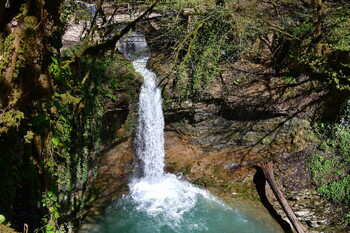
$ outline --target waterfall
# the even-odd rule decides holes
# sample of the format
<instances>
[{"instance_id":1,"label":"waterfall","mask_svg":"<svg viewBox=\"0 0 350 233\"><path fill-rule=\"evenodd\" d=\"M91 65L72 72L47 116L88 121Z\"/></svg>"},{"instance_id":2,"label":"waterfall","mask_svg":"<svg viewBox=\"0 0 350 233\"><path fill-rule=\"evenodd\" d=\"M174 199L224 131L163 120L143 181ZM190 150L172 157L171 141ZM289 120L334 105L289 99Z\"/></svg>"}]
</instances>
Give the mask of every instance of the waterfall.
<instances>
[{"instance_id":1,"label":"waterfall","mask_svg":"<svg viewBox=\"0 0 350 233\"><path fill-rule=\"evenodd\" d=\"M120 232L127 233L189 233L212 232L241 233L272 233L261 224L248 218L235 209L228 207L207 191L191 184L172 174L164 172L164 120L162 110L161 92L157 85L156 75L146 68L149 53L145 39L142 34L134 34L131 38L119 46L120 51L133 62L136 71L144 77L144 82L142 86L139 99L138 122L135 139L137 163L135 174L129 184L130 191L111 206L108 210L103 222L97 232L110 233Z\"/></svg>"},{"instance_id":2,"label":"waterfall","mask_svg":"<svg viewBox=\"0 0 350 233\"><path fill-rule=\"evenodd\" d=\"M130 195L137 204L138 209L146 212L151 215L165 215L168 220L179 220L185 212L192 208L196 202L196 195L199 193L207 197L207 192L197 188L186 182L180 180L173 174L166 174L164 170L164 119L162 109L162 104L161 91L157 84L157 79L155 74L146 68L149 55L147 44L142 34L135 34L122 44L121 43L120 50L128 59L132 60L135 70L143 76L144 80L141 90L139 100L138 121L135 140L137 161L138 161L136 174L129 185L130 191Z\"/></svg>"},{"instance_id":3,"label":"waterfall","mask_svg":"<svg viewBox=\"0 0 350 233\"><path fill-rule=\"evenodd\" d=\"M162 104L161 91L156 84L157 79L155 74L147 69L146 67L149 56L149 51L145 37L141 34L134 33L127 40L121 43L119 49L128 59L132 61L136 72L137 72L143 76L144 80L141 90L139 100L138 121L135 140L136 150L136 156L138 160L137 168L139 168L135 177L135 183L141 177L149 182L158 182L163 178L164 172L164 136L163 132L164 128L164 119L162 109Z\"/></svg>"},{"instance_id":4,"label":"waterfall","mask_svg":"<svg viewBox=\"0 0 350 233\"><path fill-rule=\"evenodd\" d=\"M164 134L163 136L164 122L162 107L161 90L156 85L156 77L154 73L146 69L147 57L145 57L133 61L134 66L136 71L140 73L144 78L144 82L140 92L139 103L139 116L135 142L136 148L136 155L141 163L141 173L144 179L153 182L161 180L163 176L164 158Z\"/></svg>"},{"instance_id":5,"label":"waterfall","mask_svg":"<svg viewBox=\"0 0 350 233\"><path fill-rule=\"evenodd\" d=\"M136 150L136 156L139 162L138 167L138 175L150 182L156 182L161 180L163 176L164 162L164 137L163 133L164 127L164 121L162 107L161 91L156 84L156 76L153 72L149 71L146 67L149 56L149 51L145 37L141 34L134 33L125 41L121 42L119 49L128 59L132 61L136 72L140 73L144 77L144 82L141 89L139 100L138 121L135 140Z\"/></svg>"}]
</instances>

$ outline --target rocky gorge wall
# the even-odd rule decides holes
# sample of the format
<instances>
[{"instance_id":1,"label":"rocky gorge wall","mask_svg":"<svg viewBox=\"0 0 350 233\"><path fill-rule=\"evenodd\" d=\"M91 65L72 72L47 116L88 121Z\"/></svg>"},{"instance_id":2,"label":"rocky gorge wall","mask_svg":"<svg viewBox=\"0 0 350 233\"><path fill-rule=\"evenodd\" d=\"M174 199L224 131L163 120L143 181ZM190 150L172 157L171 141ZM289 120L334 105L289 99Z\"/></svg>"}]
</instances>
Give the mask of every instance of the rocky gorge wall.
<instances>
[{"instance_id":1,"label":"rocky gorge wall","mask_svg":"<svg viewBox=\"0 0 350 233\"><path fill-rule=\"evenodd\" d=\"M318 119L334 117L337 106L328 104L334 102L335 95L326 90L322 84L302 74L294 84L286 85L283 79L274 75L272 69L246 61L239 61L227 66L221 76L211 82L210 88L203 90L202 95L195 100L188 99L179 101L177 97L178 93L171 84L171 79L162 84L163 92L163 107L165 119L165 155L166 171L178 174L193 183L210 190L229 203L244 202L266 211L288 230L287 219L281 207L264 179L262 172L258 166L261 161L274 160L274 173L279 186L298 218L307 225L310 231L319 232L334 232L344 227L340 217L340 212L335 210L336 206L320 197L312 183L308 165L311 155L315 150L316 138L312 130L312 122ZM114 127L114 136L123 139L106 150L100 161L95 181L97 189L96 201L86 213L85 222L93 223L107 205L128 191L126 185L132 174L135 159L132 129L127 126L136 122L136 105L125 106L133 111L130 111L126 122L121 122L118 127ZM157 74L160 80L168 75L168 64L157 61L157 54L153 54L149 65ZM84 223L81 232L92 226ZM236 79L242 80L237 84Z\"/></svg>"},{"instance_id":2,"label":"rocky gorge wall","mask_svg":"<svg viewBox=\"0 0 350 233\"><path fill-rule=\"evenodd\" d=\"M287 219L257 165L264 160L274 160L274 172L278 184L298 218L313 231L327 227L331 229L322 232L336 232L334 230L341 221L335 207L317 194L311 180L308 164L311 152L315 151L315 137L312 131L312 121L323 117L322 112L329 109L327 104L332 95L325 91L320 83L302 75L296 83L286 86L283 79L273 75L272 71L262 66L245 61L240 61L225 68L225 72L204 91L199 100L176 101L176 91L169 85L163 84L165 127L165 153L166 170L179 175L193 183L211 190L229 203L240 201L248 202L257 208L267 209L272 216L283 225ZM117 138L124 138L117 145L106 149L99 163L98 175L94 182L98 185L97 201L87 212L86 222L94 222L105 206L127 191L127 183L133 172L134 158L134 149L133 136L126 129L128 124L119 124L119 127L114 127ZM166 64L161 65L155 56L150 59L150 65L160 78L166 76ZM130 107L128 122L136 122L135 107ZM238 85L233 81L243 75L247 76ZM92 226L84 224L81 232ZM280 214L284 220L280 219Z\"/></svg>"},{"instance_id":3,"label":"rocky gorge wall","mask_svg":"<svg viewBox=\"0 0 350 233\"><path fill-rule=\"evenodd\" d=\"M155 53L150 62L150 66L158 75L161 79L166 77L166 81L163 85L166 145L166 168L173 173L181 172L185 178L196 184L211 189L223 198L233 200L248 199L264 201L264 196L261 192L262 185L266 195L273 207L284 219L288 221L283 211L271 191L269 186L265 184L262 173L256 165L265 160L274 160L274 172L279 186L298 218L308 226L310 230L324 229L328 228L327 232L336 232L336 226L341 221L339 217L340 213L334 210L334 206L318 195L312 182L308 165L311 155L315 150L316 138L312 130L312 123L321 119L330 119L335 117L339 108L336 101L337 95L326 90L323 84L305 75L300 75L295 82L286 85L284 78L275 75L272 69L247 61L242 60L226 65L221 75L209 83L208 88L203 89L199 98L178 101L178 91L172 82L169 69L171 65L160 61ZM268 203L264 203L265 207L270 208Z\"/></svg>"},{"instance_id":4,"label":"rocky gorge wall","mask_svg":"<svg viewBox=\"0 0 350 233\"><path fill-rule=\"evenodd\" d=\"M163 92L163 108L165 119L165 153L166 170L179 175L193 183L210 190L229 203L240 201L249 202L254 206L265 209L289 232L286 222L287 218L266 182L258 166L260 162L270 160L274 161L274 173L279 186L298 218L313 232L338 232L345 227L339 216L341 215L339 208L321 197L312 183L309 167L310 155L315 152L317 139L312 130L313 123L321 119L335 119L339 113L340 105L347 96L329 90L319 81L307 75L300 75L292 83L287 83L285 79L275 74L272 68L246 60L239 60L225 65L220 74L210 81L207 88L202 89L200 95L193 98L180 98L181 86L175 85L171 68L174 64L169 60L164 60L162 54L154 50L148 66L158 75ZM111 134L122 139L105 150L100 161L95 181L97 189L96 202L86 212L85 222L94 222L104 208L123 193L127 192L127 182L132 174L135 159L133 137L131 125L136 123L136 106L124 104L124 108L129 110L124 122L120 122ZM82 232L92 226L86 223L81 229Z\"/></svg>"}]
</instances>

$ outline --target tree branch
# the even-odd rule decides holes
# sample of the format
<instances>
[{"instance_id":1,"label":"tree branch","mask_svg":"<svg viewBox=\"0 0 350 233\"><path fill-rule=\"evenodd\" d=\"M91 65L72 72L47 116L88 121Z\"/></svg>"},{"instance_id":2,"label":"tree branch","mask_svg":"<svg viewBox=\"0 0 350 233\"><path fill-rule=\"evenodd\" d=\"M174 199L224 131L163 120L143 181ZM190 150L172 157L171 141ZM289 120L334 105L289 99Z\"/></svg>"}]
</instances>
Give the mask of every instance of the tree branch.
<instances>
[{"instance_id":1,"label":"tree branch","mask_svg":"<svg viewBox=\"0 0 350 233\"><path fill-rule=\"evenodd\" d=\"M268 21L265 21L266 25L267 23L267 28L274 30L283 34L284 34L290 38L288 39L295 39L301 41L301 39L285 31L276 25Z\"/></svg>"},{"instance_id":2,"label":"tree branch","mask_svg":"<svg viewBox=\"0 0 350 233\"><path fill-rule=\"evenodd\" d=\"M296 230L299 233L306 233L307 231L306 229L297 218L288 203L283 194L278 187L275 181L273 173L273 164L270 160L269 162L265 162L260 165L262 169L266 179L270 186L278 201L282 207L288 218L291 222L293 226Z\"/></svg>"},{"instance_id":3,"label":"tree branch","mask_svg":"<svg viewBox=\"0 0 350 233\"><path fill-rule=\"evenodd\" d=\"M160 1L161 0L156 0L145 12L130 23L120 31L116 32L113 37L99 44L92 46L86 48L81 54L84 55L94 55L98 54L103 51L114 48L117 41L123 37L126 34L133 28L136 26L139 21L140 21L151 12L152 12L154 8Z\"/></svg>"},{"instance_id":4,"label":"tree branch","mask_svg":"<svg viewBox=\"0 0 350 233\"><path fill-rule=\"evenodd\" d=\"M84 38L85 40L90 35L93 30L95 24L97 19L98 13L99 15L99 12L103 12L102 7L102 3L103 5L104 0L102 0L98 2L96 11L95 12L93 18L91 22L90 27L87 31L87 32ZM100 13L103 16L104 16L104 13ZM104 19L105 21L105 16Z\"/></svg>"}]
</instances>

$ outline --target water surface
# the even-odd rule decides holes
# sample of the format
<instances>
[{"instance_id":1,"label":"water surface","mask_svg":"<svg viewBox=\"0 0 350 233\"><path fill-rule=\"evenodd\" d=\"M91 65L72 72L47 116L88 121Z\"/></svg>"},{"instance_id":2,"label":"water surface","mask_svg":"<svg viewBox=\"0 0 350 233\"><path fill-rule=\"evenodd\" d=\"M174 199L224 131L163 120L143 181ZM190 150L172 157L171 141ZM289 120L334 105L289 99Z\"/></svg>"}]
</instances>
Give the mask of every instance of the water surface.
<instances>
[{"instance_id":1,"label":"water surface","mask_svg":"<svg viewBox=\"0 0 350 233\"><path fill-rule=\"evenodd\" d=\"M207 232L218 233L270 233L277 232L262 222L252 218L237 209L227 206L207 191L199 188L185 181L180 180L172 174L167 174L165 179L157 183L149 183L142 179L133 185L131 184L131 192L110 206L107 210L104 218L100 225L98 232L105 233L191 233Z\"/></svg>"}]
</instances>

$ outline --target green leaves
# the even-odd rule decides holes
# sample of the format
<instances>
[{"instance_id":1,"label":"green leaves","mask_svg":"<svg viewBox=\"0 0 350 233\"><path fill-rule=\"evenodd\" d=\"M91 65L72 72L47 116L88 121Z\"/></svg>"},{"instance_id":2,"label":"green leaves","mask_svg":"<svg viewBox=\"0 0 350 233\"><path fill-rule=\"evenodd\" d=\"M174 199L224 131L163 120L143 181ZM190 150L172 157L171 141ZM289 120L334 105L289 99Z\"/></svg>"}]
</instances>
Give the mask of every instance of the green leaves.
<instances>
[{"instance_id":1,"label":"green leaves","mask_svg":"<svg viewBox=\"0 0 350 233\"><path fill-rule=\"evenodd\" d=\"M233 81L234 85L239 85L240 84L242 80L241 79L237 79Z\"/></svg>"},{"instance_id":2,"label":"green leaves","mask_svg":"<svg viewBox=\"0 0 350 233\"><path fill-rule=\"evenodd\" d=\"M0 223L4 223L6 220L5 216L0 214Z\"/></svg>"},{"instance_id":3,"label":"green leaves","mask_svg":"<svg viewBox=\"0 0 350 233\"><path fill-rule=\"evenodd\" d=\"M55 148L57 148L59 144L59 138L57 137L53 137L52 140L52 142Z\"/></svg>"},{"instance_id":4,"label":"green leaves","mask_svg":"<svg viewBox=\"0 0 350 233\"><path fill-rule=\"evenodd\" d=\"M53 231L54 227L53 225L46 225L46 228L47 232L53 232L52 229Z\"/></svg>"},{"instance_id":5,"label":"green leaves","mask_svg":"<svg viewBox=\"0 0 350 233\"><path fill-rule=\"evenodd\" d=\"M324 196L331 199L334 203L341 203L350 204L350 175L329 184L323 185L318 188L317 191Z\"/></svg>"},{"instance_id":6,"label":"green leaves","mask_svg":"<svg viewBox=\"0 0 350 233\"><path fill-rule=\"evenodd\" d=\"M328 33L325 34L325 40L330 44L333 49L344 51L348 51L349 53L350 47L350 10L350 6L348 2L343 2L340 6L332 8L327 10L329 10L325 17L324 24L325 29Z\"/></svg>"},{"instance_id":7,"label":"green leaves","mask_svg":"<svg viewBox=\"0 0 350 233\"><path fill-rule=\"evenodd\" d=\"M55 222L56 224L59 218L60 218L59 209L61 207L58 202L58 198L55 193L51 192L53 191L48 191L42 195L42 205L47 208L49 212L43 219L43 220L48 223L45 225L46 231L47 232L57 232L57 230L54 224Z\"/></svg>"},{"instance_id":8,"label":"green leaves","mask_svg":"<svg viewBox=\"0 0 350 233\"><path fill-rule=\"evenodd\" d=\"M318 136L321 142L318 149L323 150L320 153L311 155L310 161L308 165L311 173L312 182L317 186L317 192L324 197L330 199L335 203L339 203L350 204L350 176L348 175L350 164L350 128L343 124L330 124L320 123L316 128Z\"/></svg>"},{"instance_id":9,"label":"green leaves","mask_svg":"<svg viewBox=\"0 0 350 233\"><path fill-rule=\"evenodd\" d=\"M62 84L66 85L70 82L68 82L68 78L72 75L72 73L70 69L70 66L62 67L59 63L58 59L54 57L51 57L51 58L53 62L50 67L50 72L56 80Z\"/></svg>"},{"instance_id":10,"label":"green leaves","mask_svg":"<svg viewBox=\"0 0 350 233\"><path fill-rule=\"evenodd\" d=\"M57 58L51 56L51 58L54 64L52 65L55 65L56 68L60 67L59 66L59 64Z\"/></svg>"},{"instance_id":11,"label":"green leaves","mask_svg":"<svg viewBox=\"0 0 350 233\"><path fill-rule=\"evenodd\" d=\"M224 65L242 57L247 53L252 50L252 46L260 31L259 23L256 19L246 12L232 12L231 9L218 7L210 4L206 5L200 4L203 9L200 13L193 12L194 16L182 21L176 16L167 18L162 24L163 30L160 31L161 35L156 44L162 43L164 53L169 52L174 59L172 63L174 65L172 73L175 77L175 90L179 99L190 98L194 98L209 89L213 80L218 78Z\"/></svg>"},{"instance_id":12,"label":"green leaves","mask_svg":"<svg viewBox=\"0 0 350 233\"><path fill-rule=\"evenodd\" d=\"M114 101L118 100L116 99L118 98L114 95L108 92L107 91L104 95L104 96L113 100Z\"/></svg>"}]
</instances>

